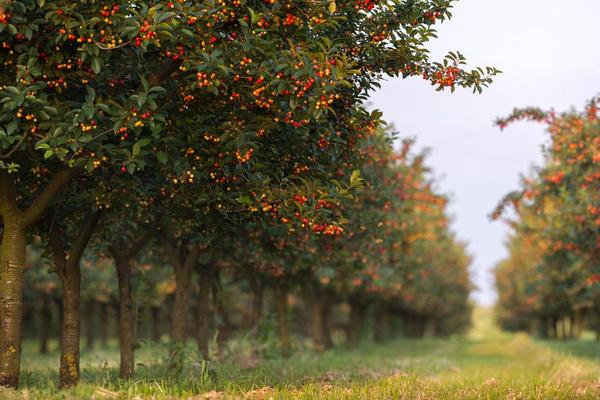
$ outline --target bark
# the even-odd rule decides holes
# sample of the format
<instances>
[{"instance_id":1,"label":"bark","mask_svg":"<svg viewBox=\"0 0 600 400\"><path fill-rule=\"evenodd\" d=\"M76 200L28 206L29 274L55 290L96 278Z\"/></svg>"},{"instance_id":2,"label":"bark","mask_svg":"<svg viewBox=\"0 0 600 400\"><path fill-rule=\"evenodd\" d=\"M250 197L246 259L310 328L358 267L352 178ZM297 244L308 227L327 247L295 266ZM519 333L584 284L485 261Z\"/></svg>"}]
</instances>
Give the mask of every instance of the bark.
<instances>
[{"instance_id":1,"label":"bark","mask_svg":"<svg viewBox=\"0 0 600 400\"><path fill-rule=\"evenodd\" d=\"M18 216L3 217L3 228L2 243L0 251L0 386L18 388L19 378L21 348L23 299L23 282L26 259L26 237L25 228L17 222Z\"/></svg>"},{"instance_id":2,"label":"bark","mask_svg":"<svg viewBox=\"0 0 600 400\"><path fill-rule=\"evenodd\" d=\"M42 304L39 313L39 335L40 343L39 350L40 354L47 354L49 350L48 341L49 343L49 333L51 325L52 315L49 296L45 295L42 298L43 303Z\"/></svg>"},{"instance_id":3,"label":"bark","mask_svg":"<svg viewBox=\"0 0 600 400\"><path fill-rule=\"evenodd\" d=\"M120 371L119 376L123 379L131 379L134 371L134 350L136 339L136 315L137 311L133 302L132 289L132 260L144 247L150 240L154 234L150 231L146 231L129 247L125 247L120 244L115 242L110 245L109 249L114 259L118 281L118 286L119 300L118 304L119 314L118 334L120 347Z\"/></svg>"},{"instance_id":4,"label":"bark","mask_svg":"<svg viewBox=\"0 0 600 400\"><path fill-rule=\"evenodd\" d=\"M80 271L78 267L70 270L62 280L63 286L63 313L62 326L61 347L60 376L59 387L64 388L69 387L77 384L79 377L80 342Z\"/></svg>"},{"instance_id":5,"label":"bark","mask_svg":"<svg viewBox=\"0 0 600 400\"><path fill-rule=\"evenodd\" d=\"M210 295L212 282L212 272L210 266L198 266L198 282L199 288L197 310L196 340L199 352L201 353L205 360L209 360L209 343L211 339L212 323L212 319Z\"/></svg>"},{"instance_id":6,"label":"bark","mask_svg":"<svg viewBox=\"0 0 600 400\"><path fill-rule=\"evenodd\" d=\"M349 301L350 310L350 314L348 323L346 329L346 333L347 343L349 347L354 348L357 346L361 339L364 326L366 307L361 302L354 300Z\"/></svg>"},{"instance_id":7,"label":"bark","mask_svg":"<svg viewBox=\"0 0 600 400\"><path fill-rule=\"evenodd\" d=\"M199 254L199 250L198 246L193 246L190 250L184 245L177 250L170 243L166 242L165 248L174 269L175 278L176 282L175 299L173 311L172 330L172 339L177 342L185 343L189 324L188 323L191 283L191 275Z\"/></svg>"},{"instance_id":8,"label":"bark","mask_svg":"<svg viewBox=\"0 0 600 400\"><path fill-rule=\"evenodd\" d=\"M187 334L188 321L188 310L189 306L191 282L190 281L191 276L187 273L181 273L176 276L176 282L177 288L175 292L175 301L173 309L173 324L172 339L177 342L185 343Z\"/></svg>"},{"instance_id":9,"label":"bark","mask_svg":"<svg viewBox=\"0 0 600 400\"><path fill-rule=\"evenodd\" d=\"M281 352L282 356L286 358L291 355L291 344L288 319L288 298L287 287L281 283L276 283L274 287L274 300L275 300L279 339Z\"/></svg>"},{"instance_id":10,"label":"bark","mask_svg":"<svg viewBox=\"0 0 600 400\"><path fill-rule=\"evenodd\" d=\"M5 170L0 170L0 213L3 223L2 244L0 249L0 386L17 388L19 381L22 329L23 305L23 279L26 260L27 228L37 220L47 209L54 199L82 168L71 169L64 168L55 174L48 184L34 199L31 205L21 212L17 204L17 191L13 177Z\"/></svg>"},{"instance_id":11,"label":"bark","mask_svg":"<svg viewBox=\"0 0 600 400\"><path fill-rule=\"evenodd\" d=\"M63 286L63 296L61 322L61 359L59 373L59 388L66 388L78 384L80 373L80 349L81 315L80 306L81 280L80 261L99 220L99 212L94 210L90 209L86 216L83 224L67 257L67 253L63 241L63 234L58 222L52 224L48 243L52 251L56 271Z\"/></svg>"},{"instance_id":12,"label":"bark","mask_svg":"<svg viewBox=\"0 0 600 400\"><path fill-rule=\"evenodd\" d=\"M133 376L134 366L135 326L136 317L135 314L136 311L133 303L131 282L132 274L132 268L128 259L120 257L115 259L118 281L119 303L119 330L120 352L120 378L125 379L129 379Z\"/></svg>"}]
</instances>

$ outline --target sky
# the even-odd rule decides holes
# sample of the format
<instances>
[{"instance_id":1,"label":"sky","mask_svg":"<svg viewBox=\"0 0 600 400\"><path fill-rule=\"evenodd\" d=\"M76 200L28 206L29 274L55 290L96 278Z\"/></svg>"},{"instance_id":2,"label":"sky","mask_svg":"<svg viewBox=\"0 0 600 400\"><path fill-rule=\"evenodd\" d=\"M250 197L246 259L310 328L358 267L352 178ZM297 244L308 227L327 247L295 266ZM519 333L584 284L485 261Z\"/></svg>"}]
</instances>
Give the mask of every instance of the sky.
<instances>
[{"instance_id":1,"label":"sky","mask_svg":"<svg viewBox=\"0 0 600 400\"><path fill-rule=\"evenodd\" d=\"M600 93L600 52L598 46L598 27L600 15L600 0L459 0L454 6L452 19L439 26L438 37L428 45L433 59L441 59L447 52L457 50L466 56L470 66L494 66L504 71L482 95L473 94L468 90L457 90L454 94L437 92L422 79L389 79L371 98L371 107L382 110L386 120L394 124L401 137L416 136L420 148L429 147L431 151L429 161L439 181L439 189L451 196L450 213L454 216L453 229L460 239L468 242L468 251L475 258L471 268L473 280L477 288L473 296L479 304L492 305L496 298L493 274L494 265L507 255L505 243L509 230L505 223L490 220L488 216L502 197L519 186L520 174L527 173L533 165L542 163L542 145L548 139L542 125L520 123L501 131L492 124L495 118L509 114L514 107L538 106L544 109L567 110L573 107L582 108L590 98Z\"/></svg>"}]
</instances>

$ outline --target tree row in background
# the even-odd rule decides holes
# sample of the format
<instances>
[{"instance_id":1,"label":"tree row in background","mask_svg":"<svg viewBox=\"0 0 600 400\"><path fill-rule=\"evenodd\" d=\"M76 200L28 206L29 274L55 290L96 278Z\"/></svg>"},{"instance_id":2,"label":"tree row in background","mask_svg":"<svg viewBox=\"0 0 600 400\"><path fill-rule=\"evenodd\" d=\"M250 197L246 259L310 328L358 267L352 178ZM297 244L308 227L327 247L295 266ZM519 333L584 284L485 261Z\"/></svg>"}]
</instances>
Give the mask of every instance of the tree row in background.
<instances>
[{"instance_id":1,"label":"tree row in background","mask_svg":"<svg viewBox=\"0 0 600 400\"><path fill-rule=\"evenodd\" d=\"M507 329L537 331L542 337L559 338L578 338L585 328L596 330L600 339L600 122L597 109L598 99L593 99L583 112L573 111L560 114L533 109L518 110L508 118L498 121L502 128L513 121L526 119L542 122L548 126L550 142L545 148L545 163L523 181L521 190L508 195L497 210L497 217L507 205L512 203L516 216L510 222L514 230L508 242L509 257L497 266L496 275L499 293L498 314L499 321Z\"/></svg>"},{"instance_id":2,"label":"tree row in background","mask_svg":"<svg viewBox=\"0 0 600 400\"><path fill-rule=\"evenodd\" d=\"M120 377L133 376L140 280L154 293L151 310L172 306L171 340L182 344L189 331L190 308L196 303L199 349L206 357L212 315L217 313L227 326L225 308L229 307L218 294L243 281L255 293L254 326L260 319L261 290L268 286L275 293L281 346L285 355L290 351L287 311L290 292L302 292L309 301L315 347L328 348L328 308L348 298L358 327L367 305L376 304L379 332L389 331L390 314L402 315L413 333L458 331L464 324L468 283L464 250L448 230L444 198L435 193L421 159L406 149L395 155L379 113L368 111L362 103L385 76L421 76L439 89L463 86L480 92L498 71L492 68L465 71L463 56L452 52L440 63L430 61L424 44L435 35L434 24L449 18L452 1L381 2L377 1L176 1L52 2L24 0L0 2L1 81L0 102L0 206L2 246L0 252L0 385L18 386L23 317L31 318L30 296L39 300L41 314L48 315L46 296L51 296L55 284L60 300L60 386L71 386L79 380L81 302L106 313L107 304L116 304L121 357ZM49 263L57 278L54 285L39 272L41 265ZM27 259L35 260L25 281Z\"/></svg>"}]
</instances>

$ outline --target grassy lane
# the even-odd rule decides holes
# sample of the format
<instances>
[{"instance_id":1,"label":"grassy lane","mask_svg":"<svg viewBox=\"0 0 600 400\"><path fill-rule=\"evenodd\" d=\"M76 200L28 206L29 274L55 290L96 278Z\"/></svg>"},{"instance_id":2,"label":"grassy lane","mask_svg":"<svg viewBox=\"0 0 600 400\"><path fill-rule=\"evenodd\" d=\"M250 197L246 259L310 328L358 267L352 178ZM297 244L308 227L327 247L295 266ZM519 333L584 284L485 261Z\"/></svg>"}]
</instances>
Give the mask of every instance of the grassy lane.
<instances>
[{"instance_id":1,"label":"grassy lane","mask_svg":"<svg viewBox=\"0 0 600 400\"><path fill-rule=\"evenodd\" d=\"M84 355L84 383L62 395L56 391L54 365L57 355L33 356L24 360L24 387L21 392L1 392L0 398L108 398L173 398L216 399L239 398L260 399L279 398L320 399L469 399L568 399L573 398L600 399L600 346L590 339L578 342L557 343L535 342L527 334L504 334L493 326L489 311L477 310L475 317L475 325L468 337L445 340L398 340L385 345L366 345L355 351L339 349L319 355L299 351L291 360L274 359L258 362L240 357L221 362L215 366L217 379L201 378L197 367L183 377L166 376L164 364L160 362L165 350L150 346L141 349L138 358L144 365L138 368L138 378L131 382L120 382L115 379L116 352L100 352Z\"/></svg>"}]
</instances>

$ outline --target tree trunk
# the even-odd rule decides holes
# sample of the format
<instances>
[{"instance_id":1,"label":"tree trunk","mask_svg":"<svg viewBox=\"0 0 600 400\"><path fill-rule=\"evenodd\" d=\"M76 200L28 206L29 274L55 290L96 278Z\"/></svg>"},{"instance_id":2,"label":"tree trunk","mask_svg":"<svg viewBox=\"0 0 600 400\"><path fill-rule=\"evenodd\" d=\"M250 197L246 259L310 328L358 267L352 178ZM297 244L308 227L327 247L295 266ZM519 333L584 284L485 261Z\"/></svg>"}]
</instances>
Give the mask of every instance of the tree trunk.
<instances>
[{"instance_id":1,"label":"tree trunk","mask_svg":"<svg viewBox=\"0 0 600 400\"><path fill-rule=\"evenodd\" d=\"M119 313L118 334L120 345L120 378L124 379L128 379L132 378L134 369L134 351L136 340L136 336L137 310L133 301L132 294L132 267L131 263L134 257L144 248L154 235L154 231L146 230L127 248L123 247L120 242L114 242L108 247L111 253L115 262L118 281L119 300L118 301Z\"/></svg>"},{"instance_id":2,"label":"tree trunk","mask_svg":"<svg viewBox=\"0 0 600 400\"><path fill-rule=\"evenodd\" d=\"M568 320L564 317L560 319L561 331L561 339L563 340L567 340L567 327L566 320Z\"/></svg>"},{"instance_id":3,"label":"tree trunk","mask_svg":"<svg viewBox=\"0 0 600 400\"><path fill-rule=\"evenodd\" d=\"M305 292L305 296L306 303L309 308L310 329L311 337L313 341L314 349L319 352L324 351L332 347L332 343L331 334L328 325L329 306L327 297L316 285Z\"/></svg>"},{"instance_id":4,"label":"tree trunk","mask_svg":"<svg viewBox=\"0 0 600 400\"><path fill-rule=\"evenodd\" d=\"M3 217L3 227L2 242L0 252L0 386L18 388L19 378L21 347L23 300L23 282L26 259L26 248L27 242L25 228L16 221L19 216Z\"/></svg>"},{"instance_id":5,"label":"tree trunk","mask_svg":"<svg viewBox=\"0 0 600 400\"><path fill-rule=\"evenodd\" d=\"M274 287L274 300L275 300L279 339L282 357L288 358L291 354L291 344L288 320L288 296L287 289L284 284L276 283Z\"/></svg>"},{"instance_id":6,"label":"tree trunk","mask_svg":"<svg viewBox=\"0 0 600 400\"><path fill-rule=\"evenodd\" d=\"M175 270L176 283L175 298L172 317L173 317L172 322L173 329L172 334L172 339L177 342L185 343L187 334L188 322L188 314L190 295L191 281L191 270L176 267Z\"/></svg>"},{"instance_id":7,"label":"tree trunk","mask_svg":"<svg viewBox=\"0 0 600 400\"><path fill-rule=\"evenodd\" d=\"M118 279L119 299L119 329L120 351L120 378L125 379L129 379L133 376L134 366L135 327L136 315L135 307L133 302L131 285L132 269L129 259L115 258Z\"/></svg>"},{"instance_id":8,"label":"tree trunk","mask_svg":"<svg viewBox=\"0 0 600 400\"><path fill-rule=\"evenodd\" d=\"M376 310L374 325L373 339L377 342L384 342L388 337L389 326L388 313L385 307L379 306Z\"/></svg>"},{"instance_id":9,"label":"tree trunk","mask_svg":"<svg viewBox=\"0 0 600 400\"><path fill-rule=\"evenodd\" d=\"M544 339L548 338L549 334L548 333L548 319L545 315L540 318L539 329L539 334L542 339Z\"/></svg>"},{"instance_id":10,"label":"tree trunk","mask_svg":"<svg viewBox=\"0 0 600 400\"><path fill-rule=\"evenodd\" d=\"M349 301L350 311L349 321L346 328L346 333L347 343L349 347L354 348L358 345L362 337L363 327L365 316L366 307L361 303L355 300Z\"/></svg>"},{"instance_id":11,"label":"tree trunk","mask_svg":"<svg viewBox=\"0 0 600 400\"><path fill-rule=\"evenodd\" d=\"M152 306L150 307L152 330L152 337L153 341L158 342L160 342L161 337L160 322L161 324L160 317L160 308L156 306Z\"/></svg>"},{"instance_id":12,"label":"tree trunk","mask_svg":"<svg viewBox=\"0 0 600 400\"><path fill-rule=\"evenodd\" d=\"M209 344L211 339L212 321L210 295L212 283L212 272L210 267L198 267L198 282L199 288L197 308L197 326L196 339L199 352L201 353L205 360L209 360Z\"/></svg>"},{"instance_id":13,"label":"tree trunk","mask_svg":"<svg viewBox=\"0 0 600 400\"><path fill-rule=\"evenodd\" d=\"M255 335L258 331L258 326L262 318L264 298L264 286L262 280L257 276L252 275L250 281L252 292L252 306L250 322L250 328Z\"/></svg>"},{"instance_id":14,"label":"tree trunk","mask_svg":"<svg viewBox=\"0 0 600 400\"><path fill-rule=\"evenodd\" d=\"M96 303L90 300L85 303L85 320L86 346L87 350L93 351L95 342L96 328L94 321L96 313Z\"/></svg>"},{"instance_id":15,"label":"tree trunk","mask_svg":"<svg viewBox=\"0 0 600 400\"><path fill-rule=\"evenodd\" d=\"M321 297L323 302L322 315L322 320L323 333L324 345L326 350L333 348L333 339L331 329L331 318L330 320L331 302L326 294Z\"/></svg>"},{"instance_id":16,"label":"tree trunk","mask_svg":"<svg viewBox=\"0 0 600 400\"><path fill-rule=\"evenodd\" d=\"M41 308L39 312L39 318L40 322L39 327L39 335L40 343L39 350L40 354L47 354L49 350L49 345L48 347L50 328L51 326L52 314L50 306L50 299L48 295L44 295L42 299L42 303Z\"/></svg>"},{"instance_id":17,"label":"tree trunk","mask_svg":"<svg viewBox=\"0 0 600 400\"><path fill-rule=\"evenodd\" d=\"M0 250L0 386L18 388L20 365L23 309L23 281L26 262L27 228L41 217L54 199L74 176L82 171L78 168L63 168L56 173L49 182L34 199L30 206L23 211L19 209L17 202L17 192L14 178L5 170L0 170L0 213L3 225L2 240Z\"/></svg>"},{"instance_id":18,"label":"tree trunk","mask_svg":"<svg viewBox=\"0 0 600 400\"><path fill-rule=\"evenodd\" d=\"M59 376L59 387L64 388L76 385L79 379L80 339L80 285L81 279L79 267L74 268L68 268L62 282L63 286L63 313L62 324L61 347L61 356Z\"/></svg>"},{"instance_id":19,"label":"tree trunk","mask_svg":"<svg viewBox=\"0 0 600 400\"><path fill-rule=\"evenodd\" d=\"M557 317L553 316L551 316L550 319L550 338L553 339L558 339L558 328L557 330L558 321Z\"/></svg>"},{"instance_id":20,"label":"tree trunk","mask_svg":"<svg viewBox=\"0 0 600 400\"><path fill-rule=\"evenodd\" d=\"M436 321L434 317L429 317L424 319L424 336L428 338L432 338L436 336Z\"/></svg>"},{"instance_id":21,"label":"tree trunk","mask_svg":"<svg viewBox=\"0 0 600 400\"><path fill-rule=\"evenodd\" d=\"M109 305L103 302L99 304L99 318L101 322L99 325L99 333L101 346L104 348L108 348L108 329L110 324L109 319L108 311Z\"/></svg>"}]
</instances>

